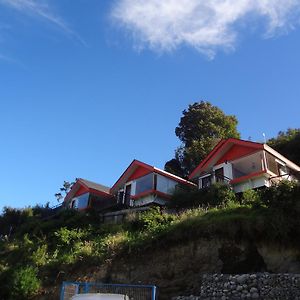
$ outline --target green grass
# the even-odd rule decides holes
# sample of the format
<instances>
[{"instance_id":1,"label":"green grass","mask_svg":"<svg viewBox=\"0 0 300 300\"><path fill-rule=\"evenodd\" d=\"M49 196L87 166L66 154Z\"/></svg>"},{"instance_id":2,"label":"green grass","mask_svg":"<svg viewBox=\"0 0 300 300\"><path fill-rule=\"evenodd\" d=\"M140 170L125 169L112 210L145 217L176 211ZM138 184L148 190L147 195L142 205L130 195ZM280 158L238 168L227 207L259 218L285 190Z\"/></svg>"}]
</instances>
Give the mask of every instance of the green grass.
<instances>
[{"instance_id":1,"label":"green grass","mask_svg":"<svg viewBox=\"0 0 300 300\"><path fill-rule=\"evenodd\" d=\"M98 215L91 213L85 214L69 211L63 212L54 219L44 221L27 209L25 215L20 212L9 211L9 219L5 220L11 224L17 224L13 229L13 234L8 238L0 241L0 289L6 299L10 299L23 291L29 297L37 292L40 287L51 286L56 284L57 275L63 272L70 277L74 271L85 272L88 268L101 264L108 259L113 259L117 256L125 256L129 253L141 253L147 250L154 250L158 247L166 248L200 238L211 239L228 239L236 241L249 240L256 242L273 243L293 247L299 247L300 221L299 210L294 210L294 205L290 209L282 209L274 199L275 206L268 207L260 204L261 198L255 198L255 204L249 199L252 193L248 193L246 201L242 201L243 205L231 199L226 201L217 201L218 207L195 207L196 200L190 201L194 207L180 210L177 214L169 214L157 209L138 214L129 214L124 224L101 224ZM11 284L19 281L24 285L29 284L28 289L18 290ZM5 219L8 215L3 215L0 219L0 224ZM281 201L283 195L279 193ZM13 272L20 269L19 273Z\"/></svg>"}]
</instances>

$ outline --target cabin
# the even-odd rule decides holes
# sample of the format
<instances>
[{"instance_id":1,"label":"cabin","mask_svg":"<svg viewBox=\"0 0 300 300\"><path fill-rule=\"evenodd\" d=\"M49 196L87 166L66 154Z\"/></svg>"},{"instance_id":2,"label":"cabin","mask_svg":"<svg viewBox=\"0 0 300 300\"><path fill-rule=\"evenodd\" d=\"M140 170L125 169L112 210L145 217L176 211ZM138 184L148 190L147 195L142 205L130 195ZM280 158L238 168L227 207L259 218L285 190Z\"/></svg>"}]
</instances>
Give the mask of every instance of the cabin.
<instances>
[{"instance_id":1,"label":"cabin","mask_svg":"<svg viewBox=\"0 0 300 300\"><path fill-rule=\"evenodd\" d=\"M110 193L110 188L105 186L82 178L78 178L73 185L70 191L69 191L64 199L64 203L63 203L66 208L71 208L79 210L85 210L91 208L101 211L110 209L116 205L115 199Z\"/></svg>"},{"instance_id":2,"label":"cabin","mask_svg":"<svg viewBox=\"0 0 300 300\"><path fill-rule=\"evenodd\" d=\"M230 184L236 193L242 192L248 189L254 189L263 187L267 187L284 179L289 180L297 180L300 173L300 167L283 156L266 144L231 138L225 140L221 140L202 162L196 167L194 171L190 174L189 179L197 182L199 189L209 187L212 183L221 182Z\"/></svg>"},{"instance_id":3,"label":"cabin","mask_svg":"<svg viewBox=\"0 0 300 300\"><path fill-rule=\"evenodd\" d=\"M157 205L165 205L170 200L171 196L176 189L183 186L195 187L196 185L191 182L170 173L149 165L137 160L133 160L132 162L113 186L109 192L116 197L118 203L128 208L131 207L137 207L156 204Z\"/></svg>"}]
</instances>

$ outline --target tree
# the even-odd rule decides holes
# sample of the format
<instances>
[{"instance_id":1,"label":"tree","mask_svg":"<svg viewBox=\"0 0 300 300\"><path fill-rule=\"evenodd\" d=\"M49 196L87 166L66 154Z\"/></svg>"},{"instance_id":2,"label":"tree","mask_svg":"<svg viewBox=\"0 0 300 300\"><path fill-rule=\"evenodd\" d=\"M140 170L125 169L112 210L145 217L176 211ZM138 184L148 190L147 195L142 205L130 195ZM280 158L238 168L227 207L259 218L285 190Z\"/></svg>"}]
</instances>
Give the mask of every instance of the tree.
<instances>
[{"instance_id":1,"label":"tree","mask_svg":"<svg viewBox=\"0 0 300 300\"><path fill-rule=\"evenodd\" d=\"M237 130L237 118L231 115L227 115L219 108L206 101L201 101L189 105L188 109L183 111L183 115L180 120L179 125L175 128L175 133L182 143L181 146L176 149L174 158L165 164L165 170L180 176L187 177L190 173L208 154L220 140L232 137L235 138L239 138L240 134Z\"/></svg>"},{"instance_id":2,"label":"tree","mask_svg":"<svg viewBox=\"0 0 300 300\"><path fill-rule=\"evenodd\" d=\"M280 131L276 137L268 140L267 144L296 164L300 165L300 128L298 129L293 129L289 128L286 132Z\"/></svg>"},{"instance_id":3,"label":"tree","mask_svg":"<svg viewBox=\"0 0 300 300\"><path fill-rule=\"evenodd\" d=\"M64 181L63 185L60 189L60 192L56 193L55 196L57 199L57 201L59 201L63 199L68 193L71 189L74 183L75 182Z\"/></svg>"}]
</instances>

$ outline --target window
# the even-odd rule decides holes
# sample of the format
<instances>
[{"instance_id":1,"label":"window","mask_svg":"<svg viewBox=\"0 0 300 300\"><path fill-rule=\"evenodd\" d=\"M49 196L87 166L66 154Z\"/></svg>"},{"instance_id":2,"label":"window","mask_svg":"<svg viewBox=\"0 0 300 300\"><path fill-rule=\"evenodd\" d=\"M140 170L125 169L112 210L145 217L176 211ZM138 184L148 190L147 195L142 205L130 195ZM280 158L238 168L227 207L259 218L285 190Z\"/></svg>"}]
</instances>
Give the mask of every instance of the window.
<instances>
[{"instance_id":1,"label":"window","mask_svg":"<svg viewBox=\"0 0 300 300\"><path fill-rule=\"evenodd\" d=\"M85 194L79 196L73 199L74 203L73 208L78 209L83 209L88 207L89 203L89 193L85 193Z\"/></svg>"},{"instance_id":2,"label":"window","mask_svg":"<svg viewBox=\"0 0 300 300\"><path fill-rule=\"evenodd\" d=\"M281 164L278 164L279 175L281 176L284 175L288 174L288 171L286 166Z\"/></svg>"},{"instance_id":3,"label":"window","mask_svg":"<svg viewBox=\"0 0 300 300\"><path fill-rule=\"evenodd\" d=\"M211 175L201 178L201 184L202 182L201 187L201 188L205 188L210 187L212 182Z\"/></svg>"},{"instance_id":4,"label":"window","mask_svg":"<svg viewBox=\"0 0 300 300\"><path fill-rule=\"evenodd\" d=\"M216 169L215 172L215 176L216 182L224 182L224 171L223 166L222 168Z\"/></svg>"},{"instance_id":5,"label":"window","mask_svg":"<svg viewBox=\"0 0 300 300\"><path fill-rule=\"evenodd\" d=\"M154 186L153 173L151 173L136 180L136 189L135 194L137 195L139 194L153 189Z\"/></svg>"},{"instance_id":6,"label":"window","mask_svg":"<svg viewBox=\"0 0 300 300\"><path fill-rule=\"evenodd\" d=\"M157 186L156 190L162 192L166 194L172 194L174 191L177 184L177 182L165 177L158 175L157 176Z\"/></svg>"},{"instance_id":7,"label":"window","mask_svg":"<svg viewBox=\"0 0 300 300\"><path fill-rule=\"evenodd\" d=\"M266 153L267 163L268 169L272 172L277 175L279 175L278 169L278 165L276 161L276 158L272 155L267 152Z\"/></svg>"},{"instance_id":8,"label":"window","mask_svg":"<svg viewBox=\"0 0 300 300\"><path fill-rule=\"evenodd\" d=\"M120 190L118 194L118 203L119 203L123 204L124 198L124 190Z\"/></svg>"}]
</instances>

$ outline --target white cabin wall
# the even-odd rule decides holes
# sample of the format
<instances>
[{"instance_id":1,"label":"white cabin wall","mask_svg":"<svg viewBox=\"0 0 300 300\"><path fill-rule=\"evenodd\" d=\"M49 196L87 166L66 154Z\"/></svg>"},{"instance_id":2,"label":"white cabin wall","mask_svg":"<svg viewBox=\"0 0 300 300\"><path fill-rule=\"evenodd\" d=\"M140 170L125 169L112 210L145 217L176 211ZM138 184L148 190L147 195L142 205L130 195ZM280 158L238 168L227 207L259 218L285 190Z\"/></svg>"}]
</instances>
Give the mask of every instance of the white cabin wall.
<instances>
[{"instance_id":1,"label":"white cabin wall","mask_svg":"<svg viewBox=\"0 0 300 300\"><path fill-rule=\"evenodd\" d=\"M236 193L243 192L250 189L253 189L265 186L269 187L268 186L270 185L268 180L263 176L255 178L239 183L233 185L233 188Z\"/></svg>"}]
</instances>

